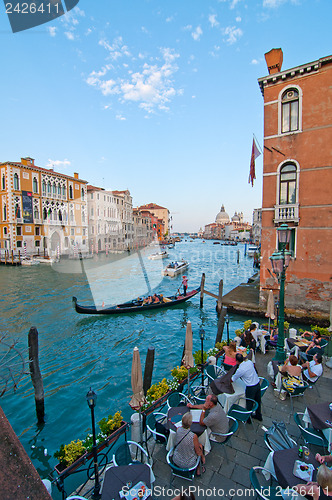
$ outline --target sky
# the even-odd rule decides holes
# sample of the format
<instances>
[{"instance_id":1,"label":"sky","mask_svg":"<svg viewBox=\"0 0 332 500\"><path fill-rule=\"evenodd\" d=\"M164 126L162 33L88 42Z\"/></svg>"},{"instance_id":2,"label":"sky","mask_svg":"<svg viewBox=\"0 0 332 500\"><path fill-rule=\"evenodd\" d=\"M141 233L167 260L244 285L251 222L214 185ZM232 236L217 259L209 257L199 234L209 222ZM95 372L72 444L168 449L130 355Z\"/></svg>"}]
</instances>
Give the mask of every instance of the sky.
<instances>
[{"instance_id":1,"label":"sky","mask_svg":"<svg viewBox=\"0 0 332 500\"><path fill-rule=\"evenodd\" d=\"M295 67L331 54L331 0L142 0L81 0L73 10L49 23L18 33L12 33L4 5L0 4L1 74L0 85L1 140L0 161L20 161L21 157L32 156L37 165L71 175L76 172L91 184L113 190L130 189L134 206L152 202L167 207L173 217L173 231L195 231L214 220L222 204L230 217L237 211L243 211L245 221L251 222L253 209L261 206L263 155L256 160L256 180L252 188L248 180L253 133L262 149L263 143L263 99L256 79L268 74L264 53L279 46L283 51L283 69Z\"/></svg>"}]
</instances>

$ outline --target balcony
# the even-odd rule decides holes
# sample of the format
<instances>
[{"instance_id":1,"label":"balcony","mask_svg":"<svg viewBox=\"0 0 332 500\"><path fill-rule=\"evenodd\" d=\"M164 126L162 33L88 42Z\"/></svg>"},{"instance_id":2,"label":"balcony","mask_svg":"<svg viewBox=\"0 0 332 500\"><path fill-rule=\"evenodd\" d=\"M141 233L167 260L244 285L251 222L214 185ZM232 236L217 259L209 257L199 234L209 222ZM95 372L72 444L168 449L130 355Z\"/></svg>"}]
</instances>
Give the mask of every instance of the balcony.
<instances>
[{"instance_id":1,"label":"balcony","mask_svg":"<svg viewBox=\"0 0 332 500\"><path fill-rule=\"evenodd\" d=\"M275 210L274 223L280 223L293 222L297 224L299 223L299 204L289 204L287 205L275 205Z\"/></svg>"}]
</instances>

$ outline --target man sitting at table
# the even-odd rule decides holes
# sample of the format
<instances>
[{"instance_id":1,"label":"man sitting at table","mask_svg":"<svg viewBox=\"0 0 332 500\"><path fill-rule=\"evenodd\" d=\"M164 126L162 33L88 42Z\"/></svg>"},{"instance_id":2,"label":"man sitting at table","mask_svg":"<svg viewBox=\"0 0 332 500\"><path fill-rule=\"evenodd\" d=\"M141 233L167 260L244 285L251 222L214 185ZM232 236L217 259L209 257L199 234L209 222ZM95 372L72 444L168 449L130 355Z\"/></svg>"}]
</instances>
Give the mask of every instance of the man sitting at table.
<instances>
[{"instance_id":1,"label":"man sitting at table","mask_svg":"<svg viewBox=\"0 0 332 500\"><path fill-rule=\"evenodd\" d=\"M243 354L236 354L236 359L238 366L237 370L232 377L233 382L239 378L241 378L244 383L246 387L245 394L246 398L252 399L256 401L258 405L258 407L255 413L252 417L262 422L261 405L261 391L259 379L255 368L253 363L249 360L244 361ZM247 410L251 410L253 405L251 401L247 401L247 405L246 403ZM247 421L250 422L250 419Z\"/></svg>"},{"instance_id":2,"label":"man sitting at table","mask_svg":"<svg viewBox=\"0 0 332 500\"><path fill-rule=\"evenodd\" d=\"M188 407L194 409L202 409L199 422L201 426L206 426L211 431L210 438L213 441L219 442L223 442L226 438L222 436L215 435L214 433L228 434L229 429L228 420L224 410L219 403L217 396L213 394L206 397L204 404L194 405L190 403L187 404Z\"/></svg>"},{"instance_id":3,"label":"man sitting at table","mask_svg":"<svg viewBox=\"0 0 332 500\"><path fill-rule=\"evenodd\" d=\"M317 475L317 482L313 482L311 481L306 484L302 483L292 487L297 493L303 496L309 496L313 498L313 500L323 500L332 498L332 470L331 470L323 464L318 468Z\"/></svg>"},{"instance_id":4,"label":"man sitting at table","mask_svg":"<svg viewBox=\"0 0 332 500\"><path fill-rule=\"evenodd\" d=\"M302 370L303 379L308 382L315 383L322 374L323 372L322 359L322 355L320 354L315 354L312 361L307 361L303 364L302 365Z\"/></svg>"},{"instance_id":5,"label":"man sitting at table","mask_svg":"<svg viewBox=\"0 0 332 500\"><path fill-rule=\"evenodd\" d=\"M324 464L324 462L328 463L332 463L332 455L320 455L318 452L315 457L315 458L320 464Z\"/></svg>"},{"instance_id":6,"label":"man sitting at table","mask_svg":"<svg viewBox=\"0 0 332 500\"><path fill-rule=\"evenodd\" d=\"M300 353L301 358L305 360L311 361L313 358L314 354L319 353L322 355L324 352L324 348L321 347L322 339L321 340L321 335L318 331L314 331L312 340L311 342L304 353Z\"/></svg>"}]
</instances>

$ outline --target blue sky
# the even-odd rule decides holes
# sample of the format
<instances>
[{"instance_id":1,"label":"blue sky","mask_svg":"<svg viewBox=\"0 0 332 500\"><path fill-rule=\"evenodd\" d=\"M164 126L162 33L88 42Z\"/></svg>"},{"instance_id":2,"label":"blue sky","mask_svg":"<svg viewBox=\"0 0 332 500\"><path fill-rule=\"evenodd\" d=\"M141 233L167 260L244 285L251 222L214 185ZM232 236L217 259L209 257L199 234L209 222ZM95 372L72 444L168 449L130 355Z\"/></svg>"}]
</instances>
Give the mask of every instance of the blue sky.
<instances>
[{"instance_id":1,"label":"blue sky","mask_svg":"<svg viewBox=\"0 0 332 500\"><path fill-rule=\"evenodd\" d=\"M251 221L253 209L261 205L262 177L262 155L256 162L257 179L253 189L248 183L249 167L253 132L262 146L263 140L263 100L256 80L268 73L263 53L280 46L284 54L283 70L331 54L331 24L332 4L330 0L111 0L80 0L77 8L50 23L13 35L3 4L0 5L1 73L1 161L16 161L25 156L32 156L40 167L54 166L55 170L72 175L75 170L91 184L111 189L130 189L135 205L152 202L168 207L173 215L173 230L195 230L213 221L222 203L231 217L235 211L243 211L246 221Z\"/></svg>"}]
</instances>

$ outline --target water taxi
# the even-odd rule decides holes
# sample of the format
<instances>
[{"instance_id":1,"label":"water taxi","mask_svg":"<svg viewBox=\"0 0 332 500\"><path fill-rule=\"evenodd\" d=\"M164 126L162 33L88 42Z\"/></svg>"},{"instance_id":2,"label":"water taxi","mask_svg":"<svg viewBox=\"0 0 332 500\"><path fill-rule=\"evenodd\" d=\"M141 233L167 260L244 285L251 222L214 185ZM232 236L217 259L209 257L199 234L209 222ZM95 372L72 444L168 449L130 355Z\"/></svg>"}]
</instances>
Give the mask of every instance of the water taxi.
<instances>
[{"instance_id":1,"label":"water taxi","mask_svg":"<svg viewBox=\"0 0 332 500\"><path fill-rule=\"evenodd\" d=\"M189 267L189 263L188 262L183 260L184 261L178 262L173 262L167 265L165 269L163 270L162 274L165 276L175 277L176 276L183 273Z\"/></svg>"}]
</instances>

